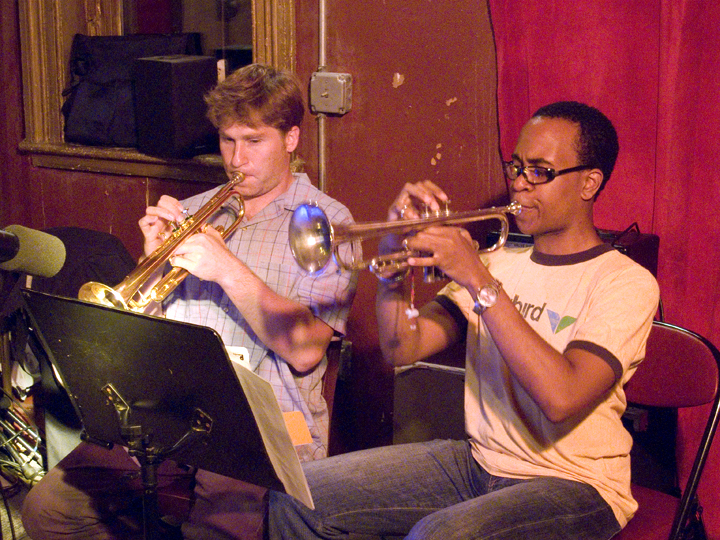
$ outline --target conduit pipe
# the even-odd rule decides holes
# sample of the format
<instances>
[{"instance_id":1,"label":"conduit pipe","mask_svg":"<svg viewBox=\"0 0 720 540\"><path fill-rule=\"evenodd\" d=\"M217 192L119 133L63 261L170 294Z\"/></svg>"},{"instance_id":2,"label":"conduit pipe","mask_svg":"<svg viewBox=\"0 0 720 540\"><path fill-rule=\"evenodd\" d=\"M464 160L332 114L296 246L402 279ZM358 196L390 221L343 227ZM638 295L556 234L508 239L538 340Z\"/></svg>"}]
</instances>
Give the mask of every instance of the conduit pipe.
<instances>
[{"instance_id":1,"label":"conduit pipe","mask_svg":"<svg viewBox=\"0 0 720 540\"><path fill-rule=\"evenodd\" d=\"M317 120L318 161L318 187L322 192L326 192L327 187L326 156L326 122L327 116L323 113L317 113ZM326 70L327 27L326 10L326 0L319 0L319 6L318 51L318 71L322 72Z\"/></svg>"}]
</instances>

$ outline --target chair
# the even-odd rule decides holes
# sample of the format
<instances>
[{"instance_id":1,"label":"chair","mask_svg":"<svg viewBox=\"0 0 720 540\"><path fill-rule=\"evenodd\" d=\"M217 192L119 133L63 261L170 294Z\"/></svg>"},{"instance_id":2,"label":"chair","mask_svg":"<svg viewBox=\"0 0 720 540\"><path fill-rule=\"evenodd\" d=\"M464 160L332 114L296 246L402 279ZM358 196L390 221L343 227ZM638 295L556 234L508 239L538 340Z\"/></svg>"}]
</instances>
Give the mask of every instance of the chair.
<instances>
[{"instance_id":1,"label":"chair","mask_svg":"<svg viewBox=\"0 0 720 540\"><path fill-rule=\"evenodd\" d=\"M342 371L346 366L352 353L352 342L346 339L333 339L330 343L327 350L327 367L322 379L322 395L326 402L328 409L328 416L331 423L332 420L336 389L338 379L341 375Z\"/></svg>"},{"instance_id":2,"label":"chair","mask_svg":"<svg viewBox=\"0 0 720 540\"><path fill-rule=\"evenodd\" d=\"M642 406L674 408L680 410L712 405L697 449L689 447L686 440L680 437L676 439L678 462L684 454L695 458L686 480L681 473L679 483L681 497L677 497L633 483L632 488L633 494L640 505L637 513L615 540L678 540L689 537L685 535L692 526L702 525L695 519L698 506L696 492L720 417L720 394L718 390L720 367L720 351L705 338L684 328L655 321L648 340L645 359L625 388L628 402Z\"/></svg>"},{"instance_id":3,"label":"chair","mask_svg":"<svg viewBox=\"0 0 720 540\"><path fill-rule=\"evenodd\" d=\"M704 431L695 438L701 440L696 449L682 438L677 437L676 448L679 462L682 456L691 456L687 461L695 461L686 479L683 489L678 489L679 497L633 483L632 491L639 504L639 510L624 530L613 540L680 540L688 537L683 535L693 523L698 506L696 493L699 482L720 417L720 395L718 391L720 367L720 351L706 339L691 331L662 322L654 322L647 345L646 358L625 388L628 401L641 407L683 409L711 406ZM395 384L394 443L415 442L439 438L464 438L464 425L462 419L462 369L419 363L409 368L396 369ZM432 410L419 414L423 403L430 403ZM637 463L633 460L634 473Z\"/></svg>"}]
</instances>

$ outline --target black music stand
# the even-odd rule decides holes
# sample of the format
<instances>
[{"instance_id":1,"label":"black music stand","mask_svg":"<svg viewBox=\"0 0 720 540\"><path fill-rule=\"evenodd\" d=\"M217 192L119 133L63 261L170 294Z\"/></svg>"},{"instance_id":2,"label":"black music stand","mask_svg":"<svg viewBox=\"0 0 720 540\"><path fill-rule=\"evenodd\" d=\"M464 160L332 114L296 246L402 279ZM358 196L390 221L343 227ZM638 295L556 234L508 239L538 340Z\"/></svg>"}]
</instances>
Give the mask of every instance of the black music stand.
<instances>
[{"instance_id":1,"label":"black music stand","mask_svg":"<svg viewBox=\"0 0 720 540\"><path fill-rule=\"evenodd\" d=\"M117 444L125 446L140 460L143 479L143 514L146 539L160 539L157 500L157 467L165 458L271 489L287 492L312 505L302 469L284 424L267 418L267 410L253 410L255 389L247 386L244 371L239 379L217 332L209 328L111 308L24 289L22 295L33 326L51 362L55 366L83 424L86 440L108 447Z\"/></svg>"}]
</instances>

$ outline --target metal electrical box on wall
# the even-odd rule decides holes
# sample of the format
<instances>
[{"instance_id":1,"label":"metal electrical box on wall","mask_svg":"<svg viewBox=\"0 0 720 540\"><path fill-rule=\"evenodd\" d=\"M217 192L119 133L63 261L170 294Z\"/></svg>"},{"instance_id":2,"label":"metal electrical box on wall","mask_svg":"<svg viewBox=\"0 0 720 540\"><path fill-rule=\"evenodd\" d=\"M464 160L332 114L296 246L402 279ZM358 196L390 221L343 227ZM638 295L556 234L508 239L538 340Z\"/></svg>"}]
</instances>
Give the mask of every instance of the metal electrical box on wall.
<instances>
[{"instance_id":1,"label":"metal electrical box on wall","mask_svg":"<svg viewBox=\"0 0 720 540\"><path fill-rule=\"evenodd\" d=\"M352 75L345 73L315 72L312 76L310 82L310 108L313 113L337 114L342 115L350 111L352 103Z\"/></svg>"}]
</instances>

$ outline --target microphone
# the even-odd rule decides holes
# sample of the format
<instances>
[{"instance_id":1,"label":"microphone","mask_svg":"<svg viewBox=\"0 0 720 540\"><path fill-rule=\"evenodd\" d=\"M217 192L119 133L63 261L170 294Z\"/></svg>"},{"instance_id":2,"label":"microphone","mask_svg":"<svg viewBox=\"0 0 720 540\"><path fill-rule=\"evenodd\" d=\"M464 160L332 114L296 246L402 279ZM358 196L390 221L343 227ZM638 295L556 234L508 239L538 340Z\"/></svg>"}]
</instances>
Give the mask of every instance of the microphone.
<instances>
[{"instance_id":1,"label":"microphone","mask_svg":"<svg viewBox=\"0 0 720 540\"><path fill-rule=\"evenodd\" d=\"M66 253L65 245L58 237L36 230L31 229L18 225L10 225L4 229L0 229L0 270L15 272L23 272L31 275L50 278L58 273L65 263Z\"/></svg>"}]
</instances>

